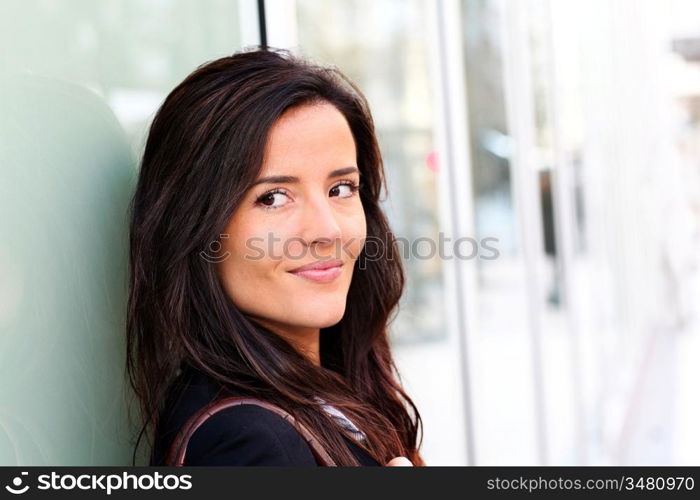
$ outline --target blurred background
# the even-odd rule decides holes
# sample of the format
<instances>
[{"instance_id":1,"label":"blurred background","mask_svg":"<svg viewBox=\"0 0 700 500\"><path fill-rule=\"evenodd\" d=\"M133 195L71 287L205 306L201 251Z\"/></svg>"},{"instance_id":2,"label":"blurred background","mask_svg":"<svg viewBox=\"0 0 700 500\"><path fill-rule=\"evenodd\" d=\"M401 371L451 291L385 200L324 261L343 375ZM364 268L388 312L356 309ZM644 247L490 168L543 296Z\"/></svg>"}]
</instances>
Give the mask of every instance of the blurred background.
<instances>
[{"instance_id":1,"label":"blurred background","mask_svg":"<svg viewBox=\"0 0 700 500\"><path fill-rule=\"evenodd\" d=\"M489 238L498 258L445 258L416 243L405 262L409 283L390 333L403 382L425 419L423 455L428 465L700 465L700 2L693 0L147 0L1 0L0 5L0 395L0 462L4 465L130 465L132 432L123 405L123 322L125 298L126 206L151 117L170 90L199 64L264 41L321 63L335 65L356 81L370 101L388 176L389 195L384 205L397 236L408 242Z\"/></svg>"}]
</instances>

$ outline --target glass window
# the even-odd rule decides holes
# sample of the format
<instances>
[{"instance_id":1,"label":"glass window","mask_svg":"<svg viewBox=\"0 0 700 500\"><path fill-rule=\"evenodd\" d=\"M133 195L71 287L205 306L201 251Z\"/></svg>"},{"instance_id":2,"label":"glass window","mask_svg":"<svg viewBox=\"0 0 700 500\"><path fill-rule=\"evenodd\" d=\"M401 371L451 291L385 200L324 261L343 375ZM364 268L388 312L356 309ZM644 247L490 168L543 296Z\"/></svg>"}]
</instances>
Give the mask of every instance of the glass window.
<instances>
[{"instance_id":1,"label":"glass window","mask_svg":"<svg viewBox=\"0 0 700 500\"><path fill-rule=\"evenodd\" d=\"M336 65L359 85L367 97L373 112L387 175L389 198L384 206L400 244L405 260L408 282L401 304L401 312L392 328L395 342L408 342L442 338L445 334L444 314L437 312L442 310L444 292L440 260L427 239L438 241L436 165L433 141L432 107L425 12L423 0L367 0L331 1L297 0L298 42L301 53L323 63Z\"/></svg>"}]
</instances>

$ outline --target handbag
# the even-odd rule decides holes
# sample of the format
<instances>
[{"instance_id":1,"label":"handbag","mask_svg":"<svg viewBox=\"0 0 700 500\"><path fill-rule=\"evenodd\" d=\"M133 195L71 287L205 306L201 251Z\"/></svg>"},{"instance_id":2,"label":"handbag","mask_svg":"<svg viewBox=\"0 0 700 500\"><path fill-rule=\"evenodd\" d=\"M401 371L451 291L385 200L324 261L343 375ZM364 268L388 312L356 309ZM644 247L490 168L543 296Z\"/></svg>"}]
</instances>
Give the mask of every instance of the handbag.
<instances>
[{"instance_id":1,"label":"handbag","mask_svg":"<svg viewBox=\"0 0 700 500\"><path fill-rule=\"evenodd\" d=\"M165 465L182 467L184 464L186 451L189 440L196 430L210 417L220 411L234 406L245 405L258 405L279 415L294 427L309 446L318 465L323 466L336 466L334 461L309 429L296 420L287 412L274 404L255 398L244 396L232 396L215 401L203 407L187 420L174 439L167 457Z\"/></svg>"}]
</instances>

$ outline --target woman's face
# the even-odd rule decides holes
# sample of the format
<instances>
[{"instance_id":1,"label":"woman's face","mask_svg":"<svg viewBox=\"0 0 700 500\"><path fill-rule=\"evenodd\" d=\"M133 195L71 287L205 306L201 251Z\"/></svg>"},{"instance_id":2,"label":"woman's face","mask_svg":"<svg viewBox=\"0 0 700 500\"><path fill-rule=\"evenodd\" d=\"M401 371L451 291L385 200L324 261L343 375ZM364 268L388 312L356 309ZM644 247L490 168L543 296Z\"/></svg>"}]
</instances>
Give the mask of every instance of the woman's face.
<instances>
[{"instance_id":1,"label":"woman's face","mask_svg":"<svg viewBox=\"0 0 700 500\"><path fill-rule=\"evenodd\" d=\"M357 187L360 179L353 136L344 116L330 103L297 106L284 113L271 129L266 147L262 170L255 184L248 191L234 213L221 240L222 259L218 265L222 282L230 298L240 310L281 335L304 335L335 324L343 317L355 262L363 247L366 234L365 215ZM296 268L319 262L331 269L302 272L293 272Z\"/></svg>"}]
</instances>

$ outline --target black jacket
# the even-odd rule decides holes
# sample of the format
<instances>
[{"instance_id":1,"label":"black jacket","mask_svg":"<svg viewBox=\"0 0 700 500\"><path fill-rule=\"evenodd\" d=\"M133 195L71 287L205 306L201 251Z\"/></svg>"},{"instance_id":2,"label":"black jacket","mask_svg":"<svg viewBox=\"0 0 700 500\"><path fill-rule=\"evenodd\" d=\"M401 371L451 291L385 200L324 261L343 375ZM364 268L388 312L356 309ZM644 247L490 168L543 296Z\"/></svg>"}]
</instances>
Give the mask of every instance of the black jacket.
<instances>
[{"instance_id":1,"label":"black jacket","mask_svg":"<svg viewBox=\"0 0 700 500\"><path fill-rule=\"evenodd\" d=\"M223 410L208 418L192 435L185 456L185 465L203 466L317 466L310 448L298 432L280 416L273 412L255 405L243 405ZM158 423L150 465L163 465L174 437L190 416L220 395L218 385L207 375L191 368L186 368L177 380ZM345 438L351 450L362 466L380 466L377 462L349 438ZM225 395L238 395L229 390Z\"/></svg>"}]
</instances>

